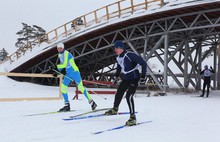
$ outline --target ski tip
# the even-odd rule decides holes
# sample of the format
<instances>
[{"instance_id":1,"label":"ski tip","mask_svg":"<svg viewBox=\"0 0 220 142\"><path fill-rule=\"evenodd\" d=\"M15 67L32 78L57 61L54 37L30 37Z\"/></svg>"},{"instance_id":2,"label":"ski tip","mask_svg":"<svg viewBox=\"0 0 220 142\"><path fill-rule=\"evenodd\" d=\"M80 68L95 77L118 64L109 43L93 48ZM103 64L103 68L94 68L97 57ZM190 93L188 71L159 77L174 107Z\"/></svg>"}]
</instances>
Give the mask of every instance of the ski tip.
<instances>
[{"instance_id":1,"label":"ski tip","mask_svg":"<svg viewBox=\"0 0 220 142\"><path fill-rule=\"evenodd\" d=\"M73 120L71 118L63 118L62 120L66 121Z\"/></svg>"},{"instance_id":2,"label":"ski tip","mask_svg":"<svg viewBox=\"0 0 220 142\"><path fill-rule=\"evenodd\" d=\"M64 112L58 111L50 112L46 112L33 114L23 115L26 116L34 116L47 115L56 114L60 113L64 113L73 112L77 110L71 110L69 111Z\"/></svg>"},{"instance_id":3,"label":"ski tip","mask_svg":"<svg viewBox=\"0 0 220 142\"><path fill-rule=\"evenodd\" d=\"M112 128L100 131L91 133L92 134L94 135L99 134L110 131L118 130L124 128L132 127L143 124L152 122L151 119L150 121L146 121L140 122L135 125L130 126L126 125L123 125Z\"/></svg>"},{"instance_id":4,"label":"ski tip","mask_svg":"<svg viewBox=\"0 0 220 142\"><path fill-rule=\"evenodd\" d=\"M95 133L90 133L94 135L104 133L102 132L93 132Z\"/></svg>"},{"instance_id":5,"label":"ski tip","mask_svg":"<svg viewBox=\"0 0 220 142\"><path fill-rule=\"evenodd\" d=\"M140 125L141 124L153 122L154 121L150 120L148 121L139 122L135 125Z\"/></svg>"}]
</instances>

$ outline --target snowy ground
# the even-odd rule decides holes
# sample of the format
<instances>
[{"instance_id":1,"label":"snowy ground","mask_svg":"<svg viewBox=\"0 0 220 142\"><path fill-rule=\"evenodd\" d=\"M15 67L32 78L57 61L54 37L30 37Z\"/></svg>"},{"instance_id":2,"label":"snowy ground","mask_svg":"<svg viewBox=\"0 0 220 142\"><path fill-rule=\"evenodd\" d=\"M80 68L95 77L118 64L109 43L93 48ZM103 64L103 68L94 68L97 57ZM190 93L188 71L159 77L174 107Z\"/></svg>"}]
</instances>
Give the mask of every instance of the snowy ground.
<instances>
[{"instance_id":1,"label":"snowy ground","mask_svg":"<svg viewBox=\"0 0 220 142\"><path fill-rule=\"evenodd\" d=\"M135 98L137 117L138 122L147 121L151 121L153 122L137 126L114 131L106 132L98 135L94 135L91 133L122 125L128 120L129 115L112 116L87 119L85 120L76 120L67 122L62 120L62 118L67 118L71 115L79 114L90 110L90 106L84 96L81 95L78 100L71 101L71 108L77 111L74 112L36 116L28 116L26 115L55 111L59 109L63 106L63 100L53 101L31 101L9 102L0 102L0 142L75 142L157 142L220 142L219 130L220 126L220 92L211 91L210 98L206 98L194 97L200 95L195 93L186 95L178 93L157 97L146 97L146 95L137 95ZM5 77L0 77L0 98L40 97L58 97L58 87L51 87L38 85L34 84L17 82ZM98 108L112 107L114 96L110 95L107 96L91 95L98 105ZM120 106L119 112L128 111L128 109L125 98L123 99ZM74 94L74 88L69 88L70 98L72 98ZM0 72L5 72L6 70L1 69ZM100 114L104 112L96 112ZM108 98L105 101L104 97Z\"/></svg>"},{"instance_id":2,"label":"snowy ground","mask_svg":"<svg viewBox=\"0 0 220 142\"><path fill-rule=\"evenodd\" d=\"M31 114L54 111L55 111L64 105L62 100L52 101L32 101L10 102L0 102L0 128L0 142L7 142L58 142L62 141L67 142L71 142L75 141L82 142L129 142L133 141L138 142L208 142L219 142L220 140L219 132L220 124L220 95L216 92L212 91L211 98L206 98L194 97L200 94L191 94L187 95L183 94L176 95L170 94L166 96L154 97L155 96L148 97L141 95L137 95L135 98L137 117L138 122L147 121L149 120L153 122L133 127L107 132L98 135L94 135L90 133L115 127L116 126L123 125L129 117L129 115L111 116L102 117L83 120L76 120L67 122L62 120L62 118L67 118L71 115L82 113L90 110L90 107L84 96L80 95L79 100L75 100L71 101L71 108L78 111L65 113L36 116L24 116ZM7 77L0 77L1 86L0 93L1 97L21 95L23 91L31 96L35 92L39 92L39 95L46 94L51 94L58 93L58 88L54 87L47 87L25 83L19 83L6 78ZM113 102L114 96L112 95L100 96L96 95L92 95L93 99L97 102L99 108L111 107ZM128 109L125 98L123 99L119 111L128 111ZM72 92L71 87L68 91ZM106 101L103 97L107 97ZM20 88L15 86L21 86Z\"/></svg>"}]
</instances>

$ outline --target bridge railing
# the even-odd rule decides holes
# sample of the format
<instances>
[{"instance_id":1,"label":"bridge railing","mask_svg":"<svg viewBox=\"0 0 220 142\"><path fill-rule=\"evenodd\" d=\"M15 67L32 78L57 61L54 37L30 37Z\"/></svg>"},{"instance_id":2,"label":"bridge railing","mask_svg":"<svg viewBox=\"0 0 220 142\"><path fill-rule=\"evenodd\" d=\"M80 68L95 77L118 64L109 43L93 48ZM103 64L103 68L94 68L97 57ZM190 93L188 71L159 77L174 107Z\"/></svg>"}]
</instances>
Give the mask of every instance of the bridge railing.
<instances>
[{"instance_id":1,"label":"bridge railing","mask_svg":"<svg viewBox=\"0 0 220 142\"><path fill-rule=\"evenodd\" d=\"M84 29L94 26L98 25L100 23L120 18L127 15L128 16L133 14L138 11L143 10L156 9L162 7L164 4L164 0L141 0L144 1L140 3L140 1L136 2L135 0L123 0L116 2L100 8L93 11L84 15L78 17L50 31L45 35L47 40L45 41L49 44L52 43L56 41L60 38L64 38L81 31ZM5 62L8 61L11 63L18 59L25 54L28 50L32 51L33 46L31 44L28 46L23 48L19 48L16 52L9 56L2 62L0 64ZM39 37L37 41L39 45L42 43L41 39L43 38Z\"/></svg>"},{"instance_id":2,"label":"bridge railing","mask_svg":"<svg viewBox=\"0 0 220 142\"><path fill-rule=\"evenodd\" d=\"M152 8L154 9L163 6L164 2L163 0L145 0L141 3L135 3L135 0L123 0L119 1L103 7L91 12L81 16L58 27L52 30L46 34L47 39L47 43L51 43L55 41L60 37L66 37L85 28L87 28L112 19L115 18L120 18L122 15L127 14L132 14L137 11L142 9L145 10Z\"/></svg>"},{"instance_id":3,"label":"bridge railing","mask_svg":"<svg viewBox=\"0 0 220 142\"><path fill-rule=\"evenodd\" d=\"M7 97L0 97L0 102L17 101L22 101L31 100L29 101L36 100L57 100L62 99L61 87L59 87L59 95L48 97L43 97L39 95L40 96L36 95L35 96L34 98L33 96L27 97L22 97L16 98L12 97L12 99L9 95L9 97L5 96ZM32 78L30 77L37 78L54 78L52 74L41 74L25 73L12 73L4 72L0 72L0 76L4 76L19 77L28 77ZM63 78L62 76L58 76L59 78L59 83L60 85L58 86L61 86ZM21 88L19 89L23 89L25 88ZM34 95L34 92L33 93Z\"/></svg>"}]
</instances>

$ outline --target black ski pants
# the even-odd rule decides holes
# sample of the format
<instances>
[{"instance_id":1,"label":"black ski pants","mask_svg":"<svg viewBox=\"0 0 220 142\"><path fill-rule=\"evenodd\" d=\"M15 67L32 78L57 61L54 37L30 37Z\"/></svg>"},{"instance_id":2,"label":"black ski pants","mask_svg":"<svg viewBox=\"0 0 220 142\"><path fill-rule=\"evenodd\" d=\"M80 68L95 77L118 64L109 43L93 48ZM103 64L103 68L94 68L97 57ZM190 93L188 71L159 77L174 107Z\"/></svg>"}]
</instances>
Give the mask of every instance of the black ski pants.
<instances>
[{"instance_id":1,"label":"black ski pants","mask_svg":"<svg viewBox=\"0 0 220 142\"><path fill-rule=\"evenodd\" d=\"M127 91L126 95L126 99L129 109L131 115L135 113L135 109L133 97L136 91L138 84L139 79L136 79L132 80L122 80L122 81L119 86L116 93L114 103L114 107L119 107L121 101L124 95L125 91Z\"/></svg>"},{"instance_id":2,"label":"black ski pants","mask_svg":"<svg viewBox=\"0 0 220 142\"><path fill-rule=\"evenodd\" d=\"M207 85L207 96L206 97L210 96L209 95L209 92L211 79L210 77L206 77L208 78L204 78L203 88L202 95L203 97L205 93L205 89Z\"/></svg>"}]
</instances>

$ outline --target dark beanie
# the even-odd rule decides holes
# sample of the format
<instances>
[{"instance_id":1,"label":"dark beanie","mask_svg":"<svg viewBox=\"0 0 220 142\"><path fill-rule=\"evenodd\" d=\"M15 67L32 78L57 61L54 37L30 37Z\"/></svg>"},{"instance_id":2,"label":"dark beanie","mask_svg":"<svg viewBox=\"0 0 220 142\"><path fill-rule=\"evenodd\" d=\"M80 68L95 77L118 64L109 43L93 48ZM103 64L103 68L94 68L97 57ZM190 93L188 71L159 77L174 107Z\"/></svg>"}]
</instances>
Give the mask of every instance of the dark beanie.
<instances>
[{"instance_id":1,"label":"dark beanie","mask_svg":"<svg viewBox=\"0 0 220 142\"><path fill-rule=\"evenodd\" d=\"M117 40L114 44L115 49L116 48L120 48L125 50L125 48L124 44L121 40Z\"/></svg>"}]
</instances>

